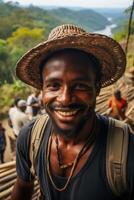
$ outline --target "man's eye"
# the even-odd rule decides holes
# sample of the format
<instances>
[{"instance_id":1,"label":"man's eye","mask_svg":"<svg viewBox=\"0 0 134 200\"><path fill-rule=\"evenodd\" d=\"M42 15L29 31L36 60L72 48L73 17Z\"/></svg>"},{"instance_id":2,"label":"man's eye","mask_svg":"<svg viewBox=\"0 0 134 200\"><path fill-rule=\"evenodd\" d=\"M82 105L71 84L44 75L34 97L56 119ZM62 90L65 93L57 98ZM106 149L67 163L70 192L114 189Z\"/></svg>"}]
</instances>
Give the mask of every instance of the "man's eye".
<instances>
[{"instance_id":1,"label":"man's eye","mask_svg":"<svg viewBox=\"0 0 134 200\"><path fill-rule=\"evenodd\" d=\"M52 90L56 90L60 88L60 84L55 82L56 83L50 83L46 85L47 88Z\"/></svg>"},{"instance_id":2,"label":"man's eye","mask_svg":"<svg viewBox=\"0 0 134 200\"><path fill-rule=\"evenodd\" d=\"M83 84L76 84L75 87L76 90L89 90L89 87L87 85Z\"/></svg>"}]
</instances>

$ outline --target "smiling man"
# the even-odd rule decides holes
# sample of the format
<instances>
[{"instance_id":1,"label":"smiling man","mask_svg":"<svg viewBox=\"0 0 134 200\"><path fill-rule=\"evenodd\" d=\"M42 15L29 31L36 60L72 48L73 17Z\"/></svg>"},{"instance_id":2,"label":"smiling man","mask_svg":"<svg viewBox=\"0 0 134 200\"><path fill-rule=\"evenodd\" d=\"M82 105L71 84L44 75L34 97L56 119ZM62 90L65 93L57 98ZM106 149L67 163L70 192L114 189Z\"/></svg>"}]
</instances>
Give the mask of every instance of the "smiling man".
<instances>
[{"instance_id":1,"label":"smiling man","mask_svg":"<svg viewBox=\"0 0 134 200\"><path fill-rule=\"evenodd\" d=\"M96 80L95 69L97 70L97 65L93 59L96 60L92 56L82 51L74 49L68 49L59 51L51 55L47 62L43 66L42 76L43 78L43 101L46 106L47 111L51 117L54 126L54 130L59 133L63 134L67 138L72 136L72 140L75 136L79 137L79 129L85 126L85 123L90 124L89 120L91 121L93 117L94 113L96 98L99 88L96 88L97 82Z\"/></svg>"},{"instance_id":2,"label":"smiling man","mask_svg":"<svg viewBox=\"0 0 134 200\"><path fill-rule=\"evenodd\" d=\"M26 83L34 87L43 91L43 101L47 114L40 116L37 120L32 122L24 127L19 135L17 143L16 167L18 176L12 194L12 200L30 200L32 195L34 177L31 171L32 161L30 158L30 151L34 135L42 132L37 154L34 164L35 172L39 180L42 195L42 199L49 200L98 200L102 199L113 200L134 199L134 164L133 160L134 142L134 136L130 135L127 125L122 124L118 126L119 122L101 116L95 112L96 98L100 91L101 87L105 87L113 83L121 77L125 70L126 61L124 52L119 44L110 38L103 35L86 33L83 29L73 25L63 25L53 29L49 36L48 40L34 48L22 57L17 66L17 74L20 79ZM116 139L110 141L118 141L113 147L109 141L110 135L114 135ZM38 122L43 119L42 127ZM108 155L111 152L112 157Z\"/></svg>"}]
</instances>

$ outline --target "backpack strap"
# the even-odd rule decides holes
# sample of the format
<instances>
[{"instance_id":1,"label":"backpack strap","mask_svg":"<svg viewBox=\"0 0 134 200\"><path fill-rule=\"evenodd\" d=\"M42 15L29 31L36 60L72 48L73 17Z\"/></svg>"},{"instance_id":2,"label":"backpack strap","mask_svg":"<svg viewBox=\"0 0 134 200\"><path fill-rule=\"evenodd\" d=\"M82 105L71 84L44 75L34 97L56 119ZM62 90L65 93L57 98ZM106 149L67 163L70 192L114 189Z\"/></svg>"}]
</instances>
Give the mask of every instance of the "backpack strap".
<instances>
[{"instance_id":1,"label":"backpack strap","mask_svg":"<svg viewBox=\"0 0 134 200\"><path fill-rule=\"evenodd\" d=\"M40 145L42 141L43 136L44 136L45 129L49 118L47 114L45 114L40 116L36 119L36 120L31 131L30 145L29 148L29 155L31 163L31 167L30 170L33 176L35 176L36 172L35 174L36 159L39 151Z\"/></svg>"},{"instance_id":2,"label":"backpack strap","mask_svg":"<svg viewBox=\"0 0 134 200\"><path fill-rule=\"evenodd\" d=\"M107 138L106 157L106 171L108 182L112 191L113 191L115 195L120 196L126 191L127 191L127 179L126 170L127 158L128 148L129 130L128 125L123 123L123 122L109 118L108 134Z\"/></svg>"}]
</instances>

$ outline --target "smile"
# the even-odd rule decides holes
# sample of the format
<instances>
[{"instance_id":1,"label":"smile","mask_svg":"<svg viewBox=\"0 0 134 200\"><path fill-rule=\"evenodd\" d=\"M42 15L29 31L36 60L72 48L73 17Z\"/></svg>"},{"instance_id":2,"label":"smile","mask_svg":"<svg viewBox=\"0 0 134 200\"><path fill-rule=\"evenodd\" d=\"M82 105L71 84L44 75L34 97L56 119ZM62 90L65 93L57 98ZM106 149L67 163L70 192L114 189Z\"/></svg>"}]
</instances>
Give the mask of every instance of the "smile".
<instances>
[{"instance_id":1,"label":"smile","mask_svg":"<svg viewBox=\"0 0 134 200\"><path fill-rule=\"evenodd\" d=\"M62 117L71 117L77 114L78 112L78 110L74 110L72 111L55 111L57 115L61 116Z\"/></svg>"}]
</instances>

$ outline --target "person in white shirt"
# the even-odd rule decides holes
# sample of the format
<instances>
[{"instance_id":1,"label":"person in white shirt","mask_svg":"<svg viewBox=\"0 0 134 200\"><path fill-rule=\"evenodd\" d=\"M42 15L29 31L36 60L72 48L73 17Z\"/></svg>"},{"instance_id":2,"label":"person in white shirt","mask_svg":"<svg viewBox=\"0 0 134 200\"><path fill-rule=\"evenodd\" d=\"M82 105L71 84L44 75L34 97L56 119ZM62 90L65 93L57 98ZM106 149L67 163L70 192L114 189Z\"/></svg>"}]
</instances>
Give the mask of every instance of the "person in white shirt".
<instances>
[{"instance_id":1,"label":"person in white shirt","mask_svg":"<svg viewBox=\"0 0 134 200\"><path fill-rule=\"evenodd\" d=\"M27 105L25 100L19 100L17 104L16 110L14 112L12 116L12 124L14 133L16 137L19 135L20 130L23 125L29 121L28 115L25 113L26 108L26 104Z\"/></svg>"},{"instance_id":2,"label":"person in white shirt","mask_svg":"<svg viewBox=\"0 0 134 200\"><path fill-rule=\"evenodd\" d=\"M40 91L35 89L31 95L29 97L28 95L27 102L27 107L26 112L28 115L30 119L31 119L36 116L39 112L41 108L41 101L39 96L40 92Z\"/></svg>"},{"instance_id":3,"label":"person in white shirt","mask_svg":"<svg viewBox=\"0 0 134 200\"><path fill-rule=\"evenodd\" d=\"M14 114L15 112L16 114L17 108L17 104L20 99L21 101L21 98L17 96L17 97L14 98L14 102L12 106L10 108L8 114L8 123L9 127L13 129ZM15 153L16 141L16 139L14 131L10 132L12 133L9 137L11 150L13 154Z\"/></svg>"},{"instance_id":4,"label":"person in white shirt","mask_svg":"<svg viewBox=\"0 0 134 200\"><path fill-rule=\"evenodd\" d=\"M8 124L12 129L12 120L14 113L15 111L16 113L17 108L17 104L20 99L21 101L21 98L19 97L15 97L14 101L14 105L13 103L12 107L10 107L8 114L9 118L8 119Z\"/></svg>"}]
</instances>

